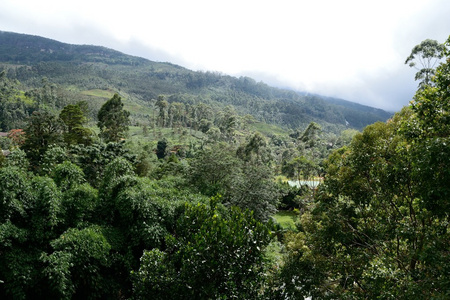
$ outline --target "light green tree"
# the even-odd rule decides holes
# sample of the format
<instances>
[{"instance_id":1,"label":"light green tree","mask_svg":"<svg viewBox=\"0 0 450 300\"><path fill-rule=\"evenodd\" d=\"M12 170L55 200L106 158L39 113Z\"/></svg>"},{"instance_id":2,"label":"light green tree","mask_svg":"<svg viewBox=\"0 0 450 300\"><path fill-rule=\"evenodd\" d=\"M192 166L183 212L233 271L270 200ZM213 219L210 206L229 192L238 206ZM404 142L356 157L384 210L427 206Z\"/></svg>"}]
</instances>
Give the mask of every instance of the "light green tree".
<instances>
[{"instance_id":1,"label":"light green tree","mask_svg":"<svg viewBox=\"0 0 450 300\"><path fill-rule=\"evenodd\" d=\"M410 56L406 59L405 63L419 71L415 74L415 81L420 80L419 85L419 89L423 88L428 85L433 84L432 77L435 73L435 69L440 60L444 55L445 46L436 41L437 40L426 39L412 49Z\"/></svg>"}]
</instances>

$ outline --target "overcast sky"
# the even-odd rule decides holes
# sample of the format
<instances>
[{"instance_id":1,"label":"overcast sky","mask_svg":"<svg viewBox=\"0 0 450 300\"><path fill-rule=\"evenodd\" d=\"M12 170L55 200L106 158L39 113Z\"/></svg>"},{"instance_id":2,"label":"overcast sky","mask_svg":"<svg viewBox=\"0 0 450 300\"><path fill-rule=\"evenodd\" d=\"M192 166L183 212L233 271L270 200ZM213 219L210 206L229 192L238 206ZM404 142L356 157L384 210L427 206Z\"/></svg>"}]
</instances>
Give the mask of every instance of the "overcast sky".
<instances>
[{"instance_id":1,"label":"overcast sky","mask_svg":"<svg viewBox=\"0 0 450 300\"><path fill-rule=\"evenodd\" d=\"M102 1L90 0L65 1L57 0L1 0L0 5L0 30L37 35L69 43L100 45L156 61L168 61L194 70L215 71L235 76L248 76L271 85L336 97L388 110L395 111L408 104L415 92L418 83L414 81L415 70L403 64L413 47L428 38L444 42L450 34L450 1L446 0L277 0L215 0Z\"/></svg>"}]
</instances>

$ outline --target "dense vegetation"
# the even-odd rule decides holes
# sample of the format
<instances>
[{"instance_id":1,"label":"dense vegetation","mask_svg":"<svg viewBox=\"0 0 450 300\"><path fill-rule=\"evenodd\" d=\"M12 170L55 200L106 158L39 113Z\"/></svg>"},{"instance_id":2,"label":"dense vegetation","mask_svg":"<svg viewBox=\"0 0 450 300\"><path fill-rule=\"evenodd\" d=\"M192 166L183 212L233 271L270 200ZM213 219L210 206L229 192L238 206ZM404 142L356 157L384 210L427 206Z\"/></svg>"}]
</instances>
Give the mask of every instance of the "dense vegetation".
<instances>
[{"instance_id":1,"label":"dense vegetation","mask_svg":"<svg viewBox=\"0 0 450 300\"><path fill-rule=\"evenodd\" d=\"M8 52L1 48L0 54L5 61L0 78L0 127L9 135L0 138L1 149L10 150L7 156L0 155L0 299L230 299L302 299L306 297L321 299L448 299L450 295L449 165L450 120L449 115L450 37L445 45L431 44L445 60L421 84L411 104L386 122L378 122L365 127L361 133L329 121L337 114L325 101L271 88L266 85L216 74L191 72L169 64L159 64L123 55L112 50L88 46L73 47L39 38L0 33L22 50ZM154 67L157 74L164 67L191 78L191 87L169 70L160 80L161 86L138 86L141 65ZM316 189L291 187L282 181L283 175L295 179L311 180L323 175L323 183ZM296 217L295 226L287 229L273 221L277 210L290 210ZM312 112L299 117L287 116L283 109L301 111L308 106ZM101 63L105 66L103 75L79 71L84 68L98 69ZM414 49L410 60L428 51ZM126 80L120 73L137 80ZM215 86L207 82L216 77ZM243 82L239 90L232 85Z\"/></svg>"}]
</instances>

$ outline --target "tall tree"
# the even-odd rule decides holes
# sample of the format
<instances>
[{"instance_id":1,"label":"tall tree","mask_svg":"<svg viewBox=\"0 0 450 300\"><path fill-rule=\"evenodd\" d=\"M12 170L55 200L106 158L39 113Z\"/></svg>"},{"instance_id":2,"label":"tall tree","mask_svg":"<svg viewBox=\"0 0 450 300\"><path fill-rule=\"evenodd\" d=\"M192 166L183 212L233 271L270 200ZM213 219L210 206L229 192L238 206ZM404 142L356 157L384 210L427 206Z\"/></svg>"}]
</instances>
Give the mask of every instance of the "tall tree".
<instances>
[{"instance_id":1,"label":"tall tree","mask_svg":"<svg viewBox=\"0 0 450 300\"><path fill-rule=\"evenodd\" d=\"M271 160L271 156L270 149L267 144L268 144L266 140L262 134L257 132L248 138L248 142L240 146L237 150L237 156L245 161L254 161L260 163L267 163Z\"/></svg>"},{"instance_id":2,"label":"tall tree","mask_svg":"<svg viewBox=\"0 0 450 300\"><path fill-rule=\"evenodd\" d=\"M77 104L75 105L69 104L62 110L59 116L66 126L66 129L64 133L64 139L67 144L83 144L87 145L92 143L92 132L88 129L82 126L86 123L87 119L83 110L82 109L83 104Z\"/></svg>"},{"instance_id":3,"label":"tall tree","mask_svg":"<svg viewBox=\"0 0 450 300\"><path fill-rule=\"evenodd\" d=\"M321 126L314 122L311 122L306 129L300 138L301 141L305 143L307 147L313 147L316 145L318 138L319 140L319 135L321 131Z\"/></svg>"},{"instance_id":4,"label":"tall tree","mask_svg":"<svg viewBox=\"0 0 450 300\"><path fill-rule=\"evenodd\" d=\"M435 68L440 59L443 57L444 53L445 46L436 41L437 40L426 39L412 49L410 56L406 59L405 64L407 64L411 67L413 67L418 70L415 76L415 81L420 80L419 88L432 84L432 77L435 73Z\"/></svg>"},{"instance_id":5,"label":"tall tree","mask_svg":"<svg viewBox=\"0 0 450 300\"><path fill-rule=\"evenodd\" d=\"M167 121L167 113L166 111L169 104L168 103L163 95L159 95L157 99L156 105L159 109L159 117L158 115L159 122L161 127L165 127L165 125Z\"/></svg>"},{"instance_id":6,"label":"tall tree","mask_svg":"<svg viewBox=\"0 0 450 300\"><path fill-rule=\"evenodd\" d=\"M32 166L37 167L39 166L39 161L50 145L57 145L62 143L63 136L62 135L64 128L64 124L58 117L47 112L42 112L34 111L25 130L25 139L22 149L26 152Z\"/></svg>"},{"instance_id":7,"label":"tall tree","mask_svg":"<svg viewBox=\"0 0 450 300\"><path fill-rule=\"evenodd\" d=\"M129 130L128 126L130 123L129 117L130 113L123 109L123 104L120 96L116 93L116 94L102 106L98 114L98 126L101 132L100 135L105 141L110 142L117 142L126 136L126 132Z\"/></svg>"},{"instance_id":8,"label":"tall tree","mask_svg":"<svg viewBox=\"0 0 450 300\"><path fill-rule=\"evenodd\" d=\"M236 206L241 208L250 210L254 213L254 217L259 220L266 221L277 211L277 207L279 203L279 196L277 187L273 179L274 175L272 169L266 165L253 162L247 162L241 165L241 168L238 173L233 174L231 179L230 188L224 193L224 203L229 206Z\"/></svg>"},{"instance_id":9,"label":"tall tree","mask_svg":"<svg viewBox=\"0 0 450 300\"><path fill-rule=\"evenodd\" d=\"M205 149L198 153L191 163L188 177L191 184L204 194L209 196L213 196L217 194L225 194L230 188L231 183L234 176L239 173L239 162L233 153L234 149L223 143L215 144L209 149Z\"/></svg>"}]
</instances>

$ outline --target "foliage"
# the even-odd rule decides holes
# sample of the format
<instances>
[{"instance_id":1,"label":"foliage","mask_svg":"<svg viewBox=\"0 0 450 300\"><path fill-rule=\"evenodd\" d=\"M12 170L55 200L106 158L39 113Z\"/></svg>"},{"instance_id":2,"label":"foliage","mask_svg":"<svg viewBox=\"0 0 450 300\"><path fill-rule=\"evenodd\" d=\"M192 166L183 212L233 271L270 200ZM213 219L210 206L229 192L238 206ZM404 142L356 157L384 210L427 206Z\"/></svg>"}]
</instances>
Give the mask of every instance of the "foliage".
<instances>
[{"instance_id":1,"label":"foliage","mask_svg":"<svg viewBox=\"0 0 450 300\"><path fill-rule=\"evenodd\" d=\"M259 220L266 221L276 212L279 202L279 191L273 179L273 174L271 169L265 165L252 163L246 163L241 166L240 172L234 173L231 182L231 187L224 193L224 200L227 205L236 206L241 208L250 210L254 213L254 217Z\"/></svg>"},{"instance_id":2,"label":"foliage","mask_svg":"<svg viewBox=\"0 0 450 300\"><path fill-rule=\"evenodd\" d=\"M448 122L448 79L449 69L448 50L443 50L447 60L438 67L428 83L419 88L410 107L403 110L386 123L379 122L366 127L362 133L355 135L350 145L333 152L325 163L326 176L313 203L302 215L298 233L289 233L284 236L286 252L281 270L274 278L271 291L274 298L295 299L307 297L331 299L444 299L449 297L449 276L448 251L450 238L448 229L449 215L448 197L449 193L448 150L449 137ZM434 51L429 59L436 55Z\"/></svg>"},{"instance_id":3,"label":"foliage","mask_svg":"<svg viewBox=\"0 0 450 300\"><path fill-rule=\"evenodd\" d=\"M326 162L327 175L312 210L302 215L301 224L302 232L288 240L299 245L298 250L291 250L280 276L282 284L286 283L286 291L276 290L290 297L310 296L324 298L350 298L441 299L448 297L449 285L448 249L450 237L448 233L448 187L445 183L450 179L447 168L449 155L448 151L447 108L444 103L448 103L448 61L439 66L432 84L419 89L410 108L406 108L387 123L376 123L365 128L363 132L355 136L350 146L334 152Z\"/></svg>"},{"instance_id":4,"label":"foliage","mask_svg":"<svg viewBox=\"0 0 450 300\"><path fill-rule=\"evenodd\" d=\"M75 186L83 183L85 179L84 180L84 175L82 169L76 165L68 161L64 161L64 162L56 166L55 167L51 174L53 179L59 188L63 191L69 190Z\"/></svg>"},{"instance_id":5,"label":"foliage","mask_svg":"<svg viewBox=\"0 0 450 300\"><path fill-rule=\"evenodd\" d=\"M129 121L129 117L130 113L123 109L123 104L121 98L118 94L114 94L114 95L111 99L104 103L98 113L98 120L99 120L97 124L101 131L100 136L107 142L119 142L125 135L128 130Z\"/></svg>"},{"instance_id":6,"label":"foliage","mask_svg":"<svg viewBox=\"0 0 450 300\"><path fill-rule=\"evenodd\" d=\"M92 143L92 139L93 133L82 125L88 121L82 109L83 103L78 103L80 104L74 105L70 104L64 107L59 116L61 120L65 123L66 127L64 134L64 140L66 144L81 144L88 145Z\"/></svg>"},{"instance_id":7,"label":"foliage","mask_svg":"<svg viewBox=\"0 0 450 300\"><path fill-rule=\"evenodd\" d=\"M105 281L106 276L101 272L103 268L109 265L107 258L111 247L104 236L100 227L96 226L93 226L82 229L72 228L64 232L59 238L52 241L51 246L55 251L49 255L44 255L41 260L48 265L44 270L44 274L48 277L50 283L53 291L58 298L65 299L79 298L82 299L96 299L102 296L111 295L111 291L108 290L108 285Z\"/></svg>"},{"instance_id":8,"label":"foliage","mask_svg":"<svg viewBox=\"0 0 450 300\"><path fill-rule=\"evenodd\" d=\"M32 200L29 190L29 182L24 172L18 168L12 167L5 167L0 169L0 221L4 222L8 220L22 224L27 215L27 210Z\"/></svg>"},{"instance_id":9,"label":"foliage","mask_svg":"<svg viewBox=\"0 0 450 300\"><path fill-rule=\"evenodd\" d=\"M33 168L39 169L39 162L42 156L51 145L58 145L62 143L62 133L64 129L64 125L62 121L54 115L45 111L41 112L35 111L30 118L29 122L25 130L25 142L21 148L26 152Z\"/></svg>"},{"instance_id":10,"label":"foliage","mask_svg":"<svg viewBox=\"0 0 450 300\"><path fill-rule=\"evenodd\" d=\"M166 157L168 150L168 143L166 139L165 139L158 141L156 151L156 155L158 159L162 159Z\"/></svg>"},{"instance_id":11,"label":"foliage","mask_svg":"<svg viewBox=\"0 0 450 300\"><path fill-rule=\"evenodd\" d=\"M2 129L24 128L26 140L21 145L21 129L11 130L17 138L0 168L0 299L27 299L147 298L162 299L302 299L306 297L325 299L445 299L449 297L449 185L450 142L448 41L441 54L446 58L417 92L410 106L385 123L373 123L360 133L355 130L389 115L374 109L346 102L271 88L246 77L237 78L209 72L194 72L169 64L161 64L90 46L61 47L59 42L43 41L42 49L26 58L15 53L8 55L4 44L0 43L0 57L16 65L3 65L0 80L0 117ZM309 189L290 187L275 181L275 175L281 173L293 177L325 176L325 181L314 195ZM275 211L285 208L293 209L297 222L288 229L270 223ZM133 125L126 141L124 129L112 138L106 122L114 119L116 112L124 128ZM104 140L115 140L108 143L92 140L87 128L94 125L96 115ZM22 37L31 50L40 38ZM0 33L0 40L10 41L11 35ZM429 58L440 56L435 51ZM274 229L277 239L269 232ZM124 101L116 93L119 89Z\"/></svg>"},{"instance_id":12,"label":"foliage","mask_svg":"<svg viewBox=\"0 0 450 300\"><path fill-rule=\"evenodd\" d=\"M101 184L104 170L107 165L116 158L121 157L128 160L130 163L134 164L136 159L135 155L129 152L131 151L125 147L124 141L116 143L112 142L106 144L98 142L89 146L77 145L71 147L69 151L73 161L82 168L85 178L92 186L97 187Z\"/></svg>"},{"instance_id":13,"label":"foliage","mask_svg":"<svg viewBox=\"0 0 450 300\"><path fill-rule=\"evenodd\" d=\"M8 131L12 129L21 128L25 127L25 121L33 110L34 106L29 99L26 98L20 90L18 82L10 79L5 71L0 71L0 131Z\"/></svg>"},{"instance_id":14,"label":"foliage","mask_svg":"<svg viewBox=\"0 0 450 300\"><path fill-rule=\"evenodd\" d=\"M55 167L56 166L64 162L65 161L69 160L69 156L67 152L67 149L63 147L55 145L51 145L44 154L41 160L41 173L47 175L51 174Z\"/></svg>"},{"instance_id":15,"label":"foliage","mask_svg":"<svg viewBox=\"0 0 450 300\"><path fill-rule=\"evenodd\" d=\"M439 61L445 54L445 45L438 42L436 40L426 39L412 49L410 56L406 59L405 63L412 67L416 68L418 71L415 76L415 80L421 80L419 84L420 89L433 84L432 79L435 73L435 69L436 65ZM417 67L419 63L421 68Z\"/></svg>"},{"instance_id":16,"label":"foliage","mask_svg":"<svg viewBox=\"0 0 450 300\"><path fill-rule=\"evenodd\" d=\"M218 206L217 199L213 199L209 204L187 205L184 214L177 222L176 235L167 237L166 241L168 249L164 252L158 250L146 251L141 259L141 266L134 278L134 293L139 298L166 299L218 299L235 298L256 299L263 282L263 248L270 242L270 233L268 227L260 223L247 211L242 211L236 208L231 208L227 214Z\"/></svg>"},{"instance_id":17,"label":"foliage","mask_svg":"<svg viewBox=\"0 0 450 300\"><path fill-rule=\"evenodd\" d=\"M61 108L70 103L75 103L82 97L97 101L108 91L120 91L131 98L128 103L134 106L132 111L136 118L148 121L146 117L140 116L148 107L149 102L155 104L159 96L163 96L166 103L162 111L156 108L158 116L153 118L152 123L160 126L176 128L181 124L206 132L213 123L229 139L234 126L240 123L239 117L223 114L226 118L215 121L214 116L225 107L232 106L238 111L237 116L251 115L258 121L294 129L307 126L312 120L320 125L331 124L344 130L347 121L354 128L360 129L367 125L380 120L385 121L391 114L383 111L336 99L298 93L272 87L247 77L238 78L211 72L194 72L169 63L157 63L140 58L126 55L110 49L92 46L69 45L38 37L1 32L0 37L0 61L6 64L8 76L34 88L42 84L41 78L45 76L50 79L45 90L29 93L39 106L42 101L48 101L46 108ZM199 113L193 107L201 103L213 107L208 114ZM70 87L72 93L59 93L60 86ZM101 94L97 93L93 94L87 91L105 91ZM75 95L78 91L73 91L73 87L82 92ZM21 128L21 126L14 126L10 128Z\"/></svg>"},{"instance_id":18,"label":"foliage","mask_svg":"<svg viewBox=\"0 0 450 300\"><path fill-rule=\"evenodd\" d=\"M39 176L27 173L15 166L7 166L0 168L0 255L0 278L3 282L0 294L1 298L60 298L65 299L112 298L131 297L131 282L130 271L139 269L139 260L144 249L163 248L165 236L174 232L177 220L187 201L195 203L204 198L182 188L178 181L167 179L163 182L156 182L146 178L135 177L131 165L127 159L120 157L110 162L106 167L99 191L88 184L80 167L68 161L50 167L52 178L45 176Z\"/></svg>"},{"instance_id":19,"label":"foliage","mask_svg":"<svg viewBox=\"0 0 450 300\"><path fill-rule=\"evenodd\" d=\"M209 149L205 149L197 154L199 155L191 162L189 172L189 180L191 184L198 188L200 192L208 196L214 196L217 194L223 194L230 187L233 175L238 172L238 161L234 155L234 150L225 144L216 144Z\"/></svg>"},{"instance_id":20,"label":"foliage","mask_svg":"<svg viewBox=\"0 0 450 300\"><path fill-rule=\"evenodd\" d=\"M13 129L8 132L8 137L11 141L13 146L18 147L23 145L25 141L24 132L22 129Z\"/></svg>"},{"instance_id":21,"label":"foliage","mask_svg":"<svg viewBox=\"0 0 450 300\"><path fill-rule=\"evenodd\" d=\"M30 164L27 158L25 151L24 151L20 149L15 149L7 156L6 165L9 166L14 166L22 170L28 170Z\"/></svg>"}]
</instances>

